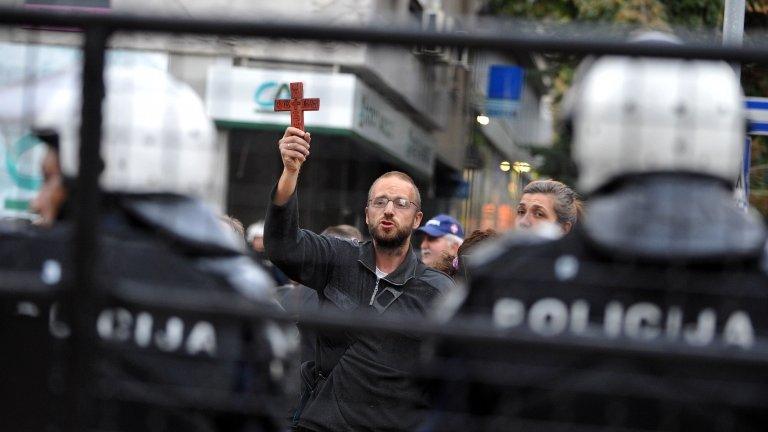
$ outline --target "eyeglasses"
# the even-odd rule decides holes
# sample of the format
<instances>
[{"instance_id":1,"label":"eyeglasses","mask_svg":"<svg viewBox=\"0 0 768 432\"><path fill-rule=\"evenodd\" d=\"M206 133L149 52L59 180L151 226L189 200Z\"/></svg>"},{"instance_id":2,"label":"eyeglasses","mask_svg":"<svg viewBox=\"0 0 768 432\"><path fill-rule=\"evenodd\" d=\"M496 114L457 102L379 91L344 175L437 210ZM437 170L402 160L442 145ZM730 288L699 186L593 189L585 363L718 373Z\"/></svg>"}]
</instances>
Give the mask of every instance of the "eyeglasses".
<instances>
[{"instance_id":1,"label":"eyeglasses","mask_svg":"<svg viewBox=\"0 0 768 432\"><path fill-rule=\"evenodd\" d=\"M398 198L390 199L386 197L378 197L368 201L371 207L379 209L386 207L390 201L394 204L394 208L401 210L406 210L410 208L412 204L417 207L419 206L405 198Z\"/></svg>"}]
</instances>

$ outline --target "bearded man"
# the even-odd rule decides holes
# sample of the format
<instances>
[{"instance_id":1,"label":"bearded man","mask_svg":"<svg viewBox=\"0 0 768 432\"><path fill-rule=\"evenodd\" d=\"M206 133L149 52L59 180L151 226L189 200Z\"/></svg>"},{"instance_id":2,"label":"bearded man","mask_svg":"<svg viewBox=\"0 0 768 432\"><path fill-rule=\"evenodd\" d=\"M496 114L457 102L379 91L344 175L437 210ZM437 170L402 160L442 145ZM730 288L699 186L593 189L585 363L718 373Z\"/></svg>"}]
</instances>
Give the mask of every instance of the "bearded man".
<instances>
[{"instance_id":1,"label":"bearded man","mask_svg":"<svg viewBox=\"0 0 768 432\"><path fill-rule=\"evenodd\" d=\"M295 193L301 166L309 156L311 135L290 126L278 144L284 169L272 196L266 220L264 242L268 258L291 278L317 291L322 309L334 313L371 313L387 317L424 316L437 296L453 287L453 283L447 276L422 264L411 248L411 234L420 224L423 216L418 188L408 175L394 171L381 175L371 186L365 211L366 221L372 240L363 243L316 234L298 227L297 199ZM315 361L302 364L303 396L294 417L295 431L415 430L423 420L429 407L424 389L418 385L409 371L419 353L421 338L403 333L360 333L351 330L344 332L318 332Z\"/></svg>"}]
</instances>

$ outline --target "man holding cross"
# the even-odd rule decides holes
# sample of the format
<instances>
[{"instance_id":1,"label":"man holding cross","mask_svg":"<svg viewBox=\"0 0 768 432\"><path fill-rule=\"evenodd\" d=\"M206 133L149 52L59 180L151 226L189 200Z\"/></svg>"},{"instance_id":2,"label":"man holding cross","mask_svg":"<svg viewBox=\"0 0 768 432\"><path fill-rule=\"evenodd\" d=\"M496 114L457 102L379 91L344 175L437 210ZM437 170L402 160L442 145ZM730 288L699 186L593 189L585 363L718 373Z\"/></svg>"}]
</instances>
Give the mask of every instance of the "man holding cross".
<instances>
[{"instance_id":1,"label":"man holding cross","mask_svg":"<svg viewBox=\"0 0 768 432\"><path fill-rule=\"evenodd\" d=\"M420 224L422 217L419 191L411 178L402 172L388 172L377 179L370 188L365 213L371 240L363 243L316 234L298 227L296 188L301 167L310 154L311 135L298 128L288 127L279 143L284 169L271 198L265 226L265 247L269 258L291 278L318 291L321 308L327 312L353 314L371 313L384 317L423 316L438 295L450 289L453 283L447 276L422 264L411 248L411 234ZM298 431L415 430L422 421L428 406L424 389L416 383L409 371L419 354L421 339L416 336L402 333L360 332L351 330L343 332L318 332L315 361L302 364L303 395L294 423Z\"/></svg>"}]
</instances>

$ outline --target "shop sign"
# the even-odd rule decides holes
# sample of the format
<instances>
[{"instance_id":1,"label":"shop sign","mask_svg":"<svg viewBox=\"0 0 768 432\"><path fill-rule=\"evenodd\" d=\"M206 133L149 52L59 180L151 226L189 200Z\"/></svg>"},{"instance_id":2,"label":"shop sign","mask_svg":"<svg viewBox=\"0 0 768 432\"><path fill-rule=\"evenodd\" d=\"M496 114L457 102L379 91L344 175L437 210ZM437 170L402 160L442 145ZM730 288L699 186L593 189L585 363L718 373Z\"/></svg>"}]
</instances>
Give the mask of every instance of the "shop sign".
<instances>
[{"instance_id":1,"label":"shop sign","mask_svg":"<svg viewBox=\"0 0 768 432\"><path fill-rule=\"evenodd\" d=\"M290 124L290 114L274 111L274 99L290 98L288 83L300 81L304 83L305 94L322 100L321 110L305 112L305 126L310 132L315 128L323 128L343 132L350 132L366 141L375 144L379 149L414 171L427 176L431 175L435 156L434 146L428 133L389 104L387 100L371 89L352 74L247 68L218 65L209 69L207 78L206 104L209 115L221 126L259 127L264 125L282 127Z\"/></svg>"},{"instance_id":2,"label":"shop sign","mask_svg":"<svg viewBox=\"0 0 768 432\"><path fill-rule=\"evenodd\" d=\"M432 174L435 152L429 133L416 125L407 117L395 109L381 96L359 81L357 83L355 110L356 118L353 128L354 132L368 140L375 142L381 146L383 150L406 164L411 169L428 176Z\"/></svg>"},{"instance_id":3,"label":"shop sign","mask_svg":"<svg viewBox=\"0 0 768 432\"><path fill-rule=\"evenodd\" d=\"M305 124L308 131L314 128L351 129L354 96L355 76L350 74L248 68L216 65L207 70L206 105L209 115L219 123L245 126L252 125L264 125L285 126L290 124L290 113L274 112L274 100L290 98L289 83L299 81L304 83L305 94L322 100L322 110L305 112Z\"/></svg>"}]
</instances>

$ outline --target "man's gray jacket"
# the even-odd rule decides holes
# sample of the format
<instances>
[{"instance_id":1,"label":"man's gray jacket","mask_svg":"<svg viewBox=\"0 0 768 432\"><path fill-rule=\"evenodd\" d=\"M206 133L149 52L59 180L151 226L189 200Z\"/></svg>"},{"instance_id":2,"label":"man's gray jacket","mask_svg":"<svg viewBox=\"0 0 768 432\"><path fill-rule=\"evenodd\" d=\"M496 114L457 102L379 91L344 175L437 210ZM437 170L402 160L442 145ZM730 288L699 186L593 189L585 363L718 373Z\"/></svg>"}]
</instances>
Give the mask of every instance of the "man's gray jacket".
<instances>
[{"instance_id":1,"label":"man's gray jacket","mask_svg":"<svg viewBox=\"0 0 768 432\"><path fill-rule=\"evenodd\" d=\"M316 387L302 413L299 426L315 431L415 430L423 419L428 406L425 391L408 372L418 360L421 338L404 333L378 333L346 331L333 333L323 332L318 333L314 376ZM296 194L283 207L270 204L265 225L265 246L268 258L291 278L318 291L322 309L331 313L363 313L367 311L385 316L424 316L438 295L452 288L453 282L448 276L421 263L410 248L403 263L395 270L377 283L373 242L360 243L321 235L299 228Z\"/></svg>"}]
</instances>

